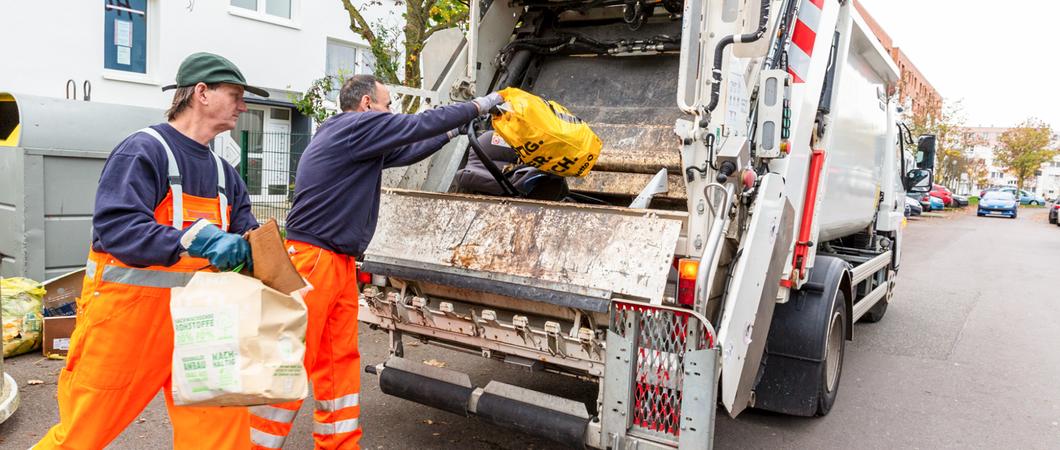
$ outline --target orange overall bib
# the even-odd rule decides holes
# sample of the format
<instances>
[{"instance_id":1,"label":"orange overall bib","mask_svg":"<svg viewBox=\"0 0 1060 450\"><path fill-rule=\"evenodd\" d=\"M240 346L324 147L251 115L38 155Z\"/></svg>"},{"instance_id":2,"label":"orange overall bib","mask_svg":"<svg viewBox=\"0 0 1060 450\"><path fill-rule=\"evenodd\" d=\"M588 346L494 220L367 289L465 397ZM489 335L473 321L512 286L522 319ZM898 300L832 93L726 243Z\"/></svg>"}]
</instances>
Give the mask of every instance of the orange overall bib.
<instances>
[{"instance_id":1,"label":"orange overall bib","mask_svg":"<svg viewBox=\"0 0 1060 450\"><path fill-rule=\"evenodd\" d=\"M249 449L249 415L245 407L178 407L173 404L171 389L171 366L174 334L170 314L170 288L185 285L196 271L214 270L206 259L183 256L172 266L129 267L107 253L90 251L81 296L78 300L78 321L72 336L66 366L60 373L57 394L60 420L34 448L39 449L101 449L118 436L162 389L173 428L173 447L177 449ZM184 194L176 161L167 143L154 129L141 129L162 143L168 158L170 191L154 212L156 222L182 230L199 219L206 219L227 231L231 212L225 193L225 177L221 160L214 154L219 179L218 198L203 198ZM145 444L145 448L158 448L156 444Z\"/></svg>"},{"instance_id":2,"label":"orange overall bib","mask_svg":"<svg viewBox=\"0 0 1060 450\"><path fill-rule=\"evenodd\" d=\"M304 297L308 310L305 365L312 382L315 405L313 434L316 449L340 450L357 449L362 432L359 426L360 356L358 349L358 298L355 257L339 254L303 242L287 241L287 247L293 262L299 272L314 288ZM302 401L281 404L250 407L251 439L255 449L281 449Z\"/></svg>"}]
</instances>

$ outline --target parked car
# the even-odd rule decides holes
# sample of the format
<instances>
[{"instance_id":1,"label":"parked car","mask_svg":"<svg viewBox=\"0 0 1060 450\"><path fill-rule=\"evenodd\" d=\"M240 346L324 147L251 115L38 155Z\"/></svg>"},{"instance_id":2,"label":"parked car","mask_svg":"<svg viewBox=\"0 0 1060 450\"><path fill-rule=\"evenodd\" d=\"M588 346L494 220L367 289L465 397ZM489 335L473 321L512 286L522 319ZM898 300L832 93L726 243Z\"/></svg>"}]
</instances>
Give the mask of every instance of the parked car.
<instances>
[{"instance_id":1,"label":"parked car","mask_svg":"<svg viewBox=\"0 0 1060 450\"><path fill-rule=\"evenodd\" d=\"M931 195L928 196L929 206L930 211L940 211L944 209L945 205L944 201L941 198Z\"/></svg>"},{"instance_id":2,"label":"parked car","mask_svg":"<svg viewBox=\"0 0 1060 450\"><path fill-rule=\"evenodd\" d=\"M1025 191L1021 190L1019 196L1021 204L1028 205L1044 205L1046 204L1045 200L1043 196L1039 194Z\"/></svg>"},{"instance_id":3,"label":"parked car","mask_svg":"<svg viewBox=\"0 0 1060 450\"><path fill-rule=\"evenodd\" d=\"M1046 205L1046 199L1040 194L1029 192L1024 190L1020 190L1018 195L1020 204L1029 205ZM981 192L981 197L986 193L995 191L1008 192L1016 196L1017 189L1014 187L991 187Z\"/></svg>"},{"instance_id":4,"label":"parked car","mask_svg":"<svg viewBox=\"0 0 1060 450\"><path fill-rule=\"evenodd\" d=\"M916 216L920 216L923 212L923 208L918 200L906 196L906 204L905 208L906 212L906 217Z\"/></svg>"},{"instance_id":5,"label":"parked car","mask_svg":"<svg viewBox=\"0 0 1060 450\"><path fill-rule=\"evenodd\" d=\"M937 184L933 184L933 189L928 193L932 196L942 199L944 206L951 206L953 202L952 192L947 188L941 185Z\"/></svg>"},{"instance_id":6,"label":"parked car","mask_svg":"<svg viewBox=\"0 0 1060 450\"><path fill-rule=\"evenodd\" d=\"M1004 215L1014 219L1017 218L1019 202L1012 192L1004 191L989 191L979 201L977 213L978 216L985 216L995 214Z\"/></svg>"},{"instance_id":7,"label":"parked car","mask_svg":"<svg viewBox=\"0 0 1060 450\"><path fill-rule=\"evenodd\" d=\"M930 196L926 194L907 193L907 197L912 199L916 201L920 204L922 210L930 211L931 207L930 200L929 201Z\"/></svg>"},{"instance_id":8,"label":"parked car","mask_svg":"<svg viewBox=\"0 0 1060 450\"><path fill-rule=\"evenodd\" d=\"M952 195L953 201L953 206L958 207L965 207L969 205L969 201L968 197L962 195L954 194Z\"/></svg>"},{"instance_id":9,"label":"parked car","mask_svg":"<svg viewBox=\"0 0 1060 450\"><path fill-rule=\"evenodd\" d=\"M1049 209L1048 218L1049 224L1056 224L1060 225L1058 222L1058 215L1060 215L1060 202L1056 202Z\"/></svg>"}]
</instances>

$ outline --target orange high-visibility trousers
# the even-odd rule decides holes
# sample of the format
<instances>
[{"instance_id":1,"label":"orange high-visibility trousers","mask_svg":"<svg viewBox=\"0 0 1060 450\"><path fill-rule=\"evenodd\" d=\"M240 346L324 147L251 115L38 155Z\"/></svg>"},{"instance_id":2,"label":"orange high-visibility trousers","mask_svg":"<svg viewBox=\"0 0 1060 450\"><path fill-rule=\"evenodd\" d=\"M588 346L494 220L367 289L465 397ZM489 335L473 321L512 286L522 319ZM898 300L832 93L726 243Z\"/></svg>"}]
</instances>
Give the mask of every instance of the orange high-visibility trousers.
<instances>
[{"instance_id":1,"label":"orange high-visibility trousers","mask_svg":"<svg viewBox=\"0 0 1060 450\"><path fill-rule=\"evenodd\" d=\"M312 382L315 405L313 434L316 449L357 449L362 432L359 426L360 356L358 349L358 297L355 258L339 254L309 244L296 241L287 241L287 248L294 264L302 276L314 287L304 298L308 309L308 321L306 341L305 366ZM250 408L251 440L255 449L281 449L302 401Z\"/></svg>"},{"instance_id":2,"label":"orange high-visibility trousers","mask_svg":"<svg viewBox=\"0 0 1060 450\"><path fill-rule=\"evenodd\" d=\"M167 408L173 427L173 448L178 449L245 449L250 447L249 434L240 431L249 425L249 414L244 407L183 407L174 405L171 392L171 368L174 335L169 308L170 288L139 286L115 281L157 283L169 276L174 279L191 275L178 264L167 272L129 268L108 255L92 252L78 305L78 323L72 335L66 365L60 373L57 392L60 420L33 449L102 449L122 432L142 411L160 390L164 391ZM185 264L195 264L196 260L189 259Z\"/></svg>"}]
</instances>

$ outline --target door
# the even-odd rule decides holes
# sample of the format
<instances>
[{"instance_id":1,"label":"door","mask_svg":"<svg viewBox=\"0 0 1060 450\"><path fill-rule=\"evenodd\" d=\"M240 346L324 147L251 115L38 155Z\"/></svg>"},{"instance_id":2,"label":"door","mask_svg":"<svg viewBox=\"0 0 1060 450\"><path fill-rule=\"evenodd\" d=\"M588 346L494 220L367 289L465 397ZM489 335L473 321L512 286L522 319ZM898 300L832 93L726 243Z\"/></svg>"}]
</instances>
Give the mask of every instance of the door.
<instances>
[{"instance_id":1,"label":"door","mask_svg":"<svg viewBox=\"0 0 1060 450\"><path fill-rule=\"evenodd\" d=\"M293 174L290 170L291 136L291 108L248 105L248 111L242 114L232 134L236 142L246 146L247 166L246 171L248 192L254 204L267 204L275 206L282 206L288 201L289 193L293 187Z\"/></svg>"},{"instance_id":2,"label":"door","mask_svg":"<svg viewBox=\"0 0 1060 450\"><path fill-rule=\"evenodd\" d=\"M262 143L262 161L261 165L262 175L261 191L262 201L273 203L286 202L288 191L294 187L289 184L294 180L288 169L288 162L290 158L290 137L291 127L290 122L271 119L266 123Z\"/></svg>"}]
</instances>

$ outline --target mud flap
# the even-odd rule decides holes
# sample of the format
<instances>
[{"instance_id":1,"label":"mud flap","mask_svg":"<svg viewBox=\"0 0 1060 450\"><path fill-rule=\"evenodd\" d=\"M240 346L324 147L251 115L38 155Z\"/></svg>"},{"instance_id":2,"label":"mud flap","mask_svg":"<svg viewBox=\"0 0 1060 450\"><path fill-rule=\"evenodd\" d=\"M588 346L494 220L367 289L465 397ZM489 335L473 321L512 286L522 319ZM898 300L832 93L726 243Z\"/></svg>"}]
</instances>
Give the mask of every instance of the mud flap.
<instances>
[{"instance_id":1,"label":"mud flap","mask_svg":"<svg viewBox=\"0 0 1060 450\"><path fill-rule=\"evenodd\" d=\"M752 391L767 338L788 249L794 234L794 210L784 194L784 180L778 174L767 174L761 181L758 198L753 207L750 226L739 252L725 301L718 333L718 340L721 347L721 399L730 415L734 418L750 404Z\"/></svg>"}]
</instances>

